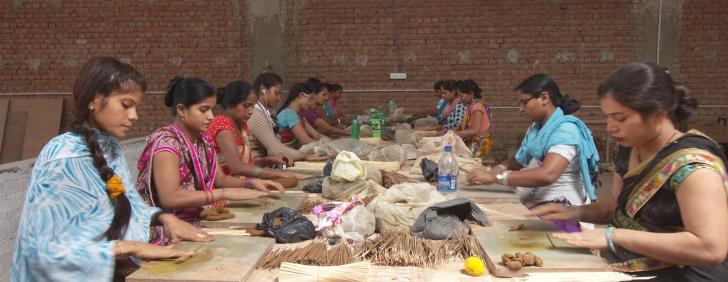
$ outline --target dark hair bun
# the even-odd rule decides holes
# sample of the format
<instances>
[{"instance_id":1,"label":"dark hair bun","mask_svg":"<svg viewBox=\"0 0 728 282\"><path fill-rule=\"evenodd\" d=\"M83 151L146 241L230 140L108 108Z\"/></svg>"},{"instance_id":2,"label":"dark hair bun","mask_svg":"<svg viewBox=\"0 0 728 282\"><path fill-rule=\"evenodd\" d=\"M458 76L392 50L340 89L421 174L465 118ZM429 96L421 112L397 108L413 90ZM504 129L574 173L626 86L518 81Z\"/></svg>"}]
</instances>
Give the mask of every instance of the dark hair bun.
<instances>
[{"instance_id":1,"label":"dark hair bun","mask_svg":"<svg viewBox=\"0 0 728 282\"><path fill-rule=\"evenodd\" d=\"M675 87L675 92L678 99L676 107L674 114L675 119L679 121L687 120L698 107L698 103L696 99L690 96L688 88L683 85L676 84Z\"/></svg>"},{"instance_id":2,"label":"dark hair bun","mask_svg":"<svg viewBox=\"0 0 728 282\"><path fill-rule=\"evenodd\" d=\"M225 97L226 88L224 87L218 87L216 91L217 104L222 104L223 100Z\"/></svg>"},{"instance_id":3,"label":"dark hair bun","mask_svg":"<svg viewBox=\"0 0 728 282\"><path fill-rule=\"evenodd\" d=\"M165 94L164 101L165 106L169 107L173 107L174 98L173 95L174 91L178 85L183 79L184 78L180 76L176 76L171 79L170 80Z\"/></svg>"},{"instance_id":4,"label":"dark hair bun","mask_svg":"<svg viewBox=\"0 0 728 282\"><path fill-rule=\"evenodd\" d=\"M571 95L564 95L562 99L560 106L560 107L563 111L565 115L571 114L575 112L579 109L581 105L579 101L574 99L569 96Z\"/></svg>"}]
</instances>

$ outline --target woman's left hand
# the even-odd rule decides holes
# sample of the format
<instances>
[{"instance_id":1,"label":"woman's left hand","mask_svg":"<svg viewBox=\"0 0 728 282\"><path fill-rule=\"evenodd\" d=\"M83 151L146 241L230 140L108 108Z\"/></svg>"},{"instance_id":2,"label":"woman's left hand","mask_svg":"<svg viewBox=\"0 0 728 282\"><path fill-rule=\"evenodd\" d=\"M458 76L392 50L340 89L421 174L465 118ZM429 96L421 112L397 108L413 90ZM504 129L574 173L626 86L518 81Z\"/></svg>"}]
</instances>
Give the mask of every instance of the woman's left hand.
<instances>
[{"instance_id":1,"label":"woman's left hand","mask_svg":"<svg viewBox=\"0 0 728 282\"><path fill-rule=\"evenodd\" d=\"M215 237L207 233L178 218L172 214L161 214L159 217L159 221L163 224L166 235L170 237L173 244L182 240L200 242L214 241Z\"/></svg>"},{"instance_id":2,"label":"woman's left hand","mask_svg":"<svg viewBox=\"0 0 728 282\"><path fill-rule=\"evenodd\" d=\"M584 229L580 232L568 233L557 233L551 234L556 238L563 240L572 245L579 247L593 249L606 249L608 246L607 241L605 235L605 229L601 228L590 230L592 229Z\"/></svg>"},{"instance_id":3,"label":"woman's left hand","mask_svg":"<svg viewBox=\"0 0 728 282\"><path fill-rule=\"evenodd\" d=\"M489 184L496 183L497 181L495 172L492 171L487 168L481 167L482 168L477 168L468 173L467 176L468 182L471 184Z\"/></svg>"}]
</instances>

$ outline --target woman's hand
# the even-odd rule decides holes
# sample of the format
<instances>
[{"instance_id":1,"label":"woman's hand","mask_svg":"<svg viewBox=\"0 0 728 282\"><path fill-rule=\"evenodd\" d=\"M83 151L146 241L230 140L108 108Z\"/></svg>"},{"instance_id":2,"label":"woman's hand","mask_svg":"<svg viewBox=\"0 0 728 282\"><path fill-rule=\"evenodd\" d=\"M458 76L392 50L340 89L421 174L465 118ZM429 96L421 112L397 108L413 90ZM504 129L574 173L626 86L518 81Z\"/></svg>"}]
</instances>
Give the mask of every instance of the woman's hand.
<instances>
[{"instance_id":1,"label":"woman's hand","mask_svg":"<svg viewBox=\"0 0 728 282\"><path fill-rule=\"evenodd\" d=\"M551 234L556 238L566 241L568 243L577 247L593 249L606 249L608 245L605 235L605 229L601 228L598 228L593 230L588 229L584 229L580 232L570 233L557 233Z\"/></svg>"},{"instance_id":2,"label":"woman's hand","mask_svg":"<svg viewBox=\"0 0 728 282\"><path fill-rule=\"evenodd\" d=\"M279 183L274 181L268 180L256 179L252 179L250 182L251 188L268 193L272 190L275 189L283 193L285 192L285 188Z\"/></svg>"},{"instance_id":3,"label":"woman's hand","mask_svg":"<svg viewBox=\"0 0 728 282\"><path fill-rule=\"evenodd\" d=\"M330 159L326 156L321 156L309 155L305 155L303 158L304 161L324 161Z\"/></svg>"},{"instance_id":4,"label":"woman's hand","mask_svg":"<svg viewBox=\"0 0 728 282\"><path fill-rule=\"evenodd\" d=\"M173 244L181 240L200 242L205 242L214 240L213 236L195 227L171 214L163 214L159 216L159 220L164 227L165 234L170 237Z\"/></svg>"},{"instance_id":5,"label":"woman's hand","mask_svg":"<svg viewBox=\"0 0 728 282\"><path fill-rule=\"evenodd\" d=\"M497 182L496 173L487 168L481 167L473 170L467 174L467 179L470 184L491 184Z\"/></svg>"},{"instance_id":6,"label":"woman's hand","mask_svg":"<svg viewBox=\"0 0 728 282\"><path fill-rule=\"evenodd\" d=\"M540 218L547 220L555 220L570 221L579 220L580 215L577 208L554 203L549 203L540 205L531 209L532 213Z\"/></svg>"},{"instance_id":7,"label":"woman's hand","mask_svg":"<svg viewBox=\"0 0 728 282\"><path fill-rule=\"evenodd\" d=\"M121 240L116 242L114 249L115 254L117 258L121 258L129 256L134 256L144 260L155 260L181 257L186 256L191 256L195 252L175 249L173 245L167 246L162 246L134 241Z\"/></svg>"}]
</instances>

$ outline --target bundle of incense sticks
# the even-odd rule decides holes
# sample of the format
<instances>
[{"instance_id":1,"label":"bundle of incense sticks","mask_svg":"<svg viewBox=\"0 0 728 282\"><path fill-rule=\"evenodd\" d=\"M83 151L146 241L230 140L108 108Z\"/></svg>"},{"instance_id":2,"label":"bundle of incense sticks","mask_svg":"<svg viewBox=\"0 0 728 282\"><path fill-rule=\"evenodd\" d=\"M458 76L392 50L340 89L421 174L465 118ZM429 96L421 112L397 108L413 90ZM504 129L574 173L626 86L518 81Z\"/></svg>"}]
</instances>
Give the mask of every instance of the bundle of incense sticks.
<instances>
[{"instance_id":1,"label":"bundle of incense sticks","mask_svg":"<svg viewBox=\"0 0 728 282\"><path fill-rule=\"evenodd\" d=\"M313 266L283 262L278 273L278 281L283 282L320 281L343 281L360 281L364 282L368 279L370 267L369 263L365 262L360 262L335 266Z\"/></svg>"},{"instance_id":2,"label":"bundle of incense sticks","mask_svg":"<svg viewBox=\"0 0 728 282\"><path fill-rule=\"evenodd\" d=\"M433 240L416 237L406 232L385 232L379 236L354 244L349 244L343 241L332 247L327 247L326 241L319 239L313 241L305 246L293 249L280 249L269 252L264 261L258 268L271 269L278 268L284 262L318 266L333 266L342 265L359 261L369 261L375 265L393 266L436 267L449 260L455 258L465 259L472 256L484 259L486 255L482 246L474 236L470 235L451 238L447 240Z\"/></svg>"}]
</instances>

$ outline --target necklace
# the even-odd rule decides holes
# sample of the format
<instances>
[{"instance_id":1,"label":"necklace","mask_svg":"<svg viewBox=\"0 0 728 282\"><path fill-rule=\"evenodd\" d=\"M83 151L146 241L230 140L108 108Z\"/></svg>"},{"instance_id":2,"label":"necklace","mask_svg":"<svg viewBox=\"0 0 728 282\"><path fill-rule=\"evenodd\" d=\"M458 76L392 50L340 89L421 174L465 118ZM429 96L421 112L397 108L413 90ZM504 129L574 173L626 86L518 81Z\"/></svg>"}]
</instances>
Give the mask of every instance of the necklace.
<instances>
[{"instance_id":1,"label":"necklace","mask_svg":"<svg viewBox=\"0 0 728 282\"><path fill-rule=\"evenodd\" d=\"M680 132L676 130L667 140L660 148L661 149L672 141L675 136ZM637 157L638 163L641 163L642 161L641 153L639 148L637 148ZM659 148L657 152L661 151L659 150Z\"/></svg>"}]
</instances>

